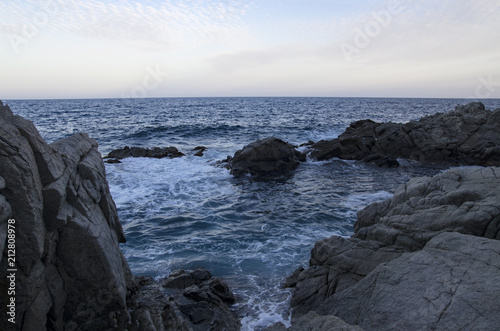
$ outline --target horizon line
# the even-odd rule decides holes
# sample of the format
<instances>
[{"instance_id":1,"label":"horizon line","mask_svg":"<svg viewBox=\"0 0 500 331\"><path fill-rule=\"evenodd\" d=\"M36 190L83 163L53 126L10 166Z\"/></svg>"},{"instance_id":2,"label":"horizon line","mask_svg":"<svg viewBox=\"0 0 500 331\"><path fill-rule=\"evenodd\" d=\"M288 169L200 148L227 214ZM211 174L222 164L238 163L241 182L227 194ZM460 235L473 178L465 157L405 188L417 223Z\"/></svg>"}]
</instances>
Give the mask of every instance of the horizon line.
<instances>
[{"instance_id":1,"label":"horizon line","mask_svg":"<svg viewBox=\"0 0 500 331\"><path fill-rule=\"evenodd\" d=\"M486 98L464 97L419 97L411 96L413 97L389 96L169 96L165 97L147 97L135 98L113 97L91 97L57 98L47 98L43 97L39 98L10 98L0 99L4 103L8 101L38 101L69 100L138 100L161 99L200 99L207 98L205 99L214 98L226 99L235 98L298 98L313 98L336 99L334 98L343 99L416 99L458 99L475 101L488 100L500 100L500 98Z\"/></svg>"}]
</instances>

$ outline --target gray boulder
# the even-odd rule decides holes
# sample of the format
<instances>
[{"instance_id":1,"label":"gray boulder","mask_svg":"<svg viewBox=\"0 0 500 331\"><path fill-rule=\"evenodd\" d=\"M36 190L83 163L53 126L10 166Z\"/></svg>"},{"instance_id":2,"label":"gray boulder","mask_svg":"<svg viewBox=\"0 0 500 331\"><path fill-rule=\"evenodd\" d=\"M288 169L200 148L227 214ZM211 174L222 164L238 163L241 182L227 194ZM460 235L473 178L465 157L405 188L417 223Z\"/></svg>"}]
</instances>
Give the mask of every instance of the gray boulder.
<instances>
[{"instance_id":1,"label":"gray boulder","mask_svg":"<svg viewBox=\"0 0 500 331\"><path fill-rule=\"evenodd\" d=\"M233 157L228 160L231 173L235 176L240 176L245 174L249 174L256 177L279 177L288 174L297 168L300 163L301 157L301 153L296 150L292 145L274 137L264 139L254 142L244 147L243 149L236 152Z\"/></svg>"},{"instance_id":2,"label":"gray boulder","mask_svg":"<svg viewBox=\"0 0 500 331\"><path fill-rule=\"evenodd\" d=\"M500 109L493 111L486 110L482 103L478 102L462 106L457 106L454 111L447 113L440 113L404 124L394 123L379 123L369 120L364 120L353 123L336 139L320 141L311 147L311 157L320 160L325 160L335 157L352 160L363 160L367 162L373 162L381 166L388 167L398 166L394 159L402 158L426 162L432 162L450 165L469 165L500 166Z\"/></svg>"},{"instance_id":3,"label":"gray boulder","mask_svg":"<svg viewBox=\"0 0 500 331\"><path fill-rule=\"evenodd\" d=\"M287 281L287 286L295 288L291 303L294 324L311 310L321 315L334 315L353 325L357 325L369 330L403 329L408 330L452 330L461 329L494 330L500 322L500 317L494 311L500 310L500 304L496 298L500 293L500 284L494 280L499 278L500 252L500 190L500 168L476 168L454 169L430 178L426 177L414 179L399 188L392 199L371 205L359 212L352 238L332 237L318 241L311 252L310 267L306 269L298 269Z\"/></svg>"}]
</instances>

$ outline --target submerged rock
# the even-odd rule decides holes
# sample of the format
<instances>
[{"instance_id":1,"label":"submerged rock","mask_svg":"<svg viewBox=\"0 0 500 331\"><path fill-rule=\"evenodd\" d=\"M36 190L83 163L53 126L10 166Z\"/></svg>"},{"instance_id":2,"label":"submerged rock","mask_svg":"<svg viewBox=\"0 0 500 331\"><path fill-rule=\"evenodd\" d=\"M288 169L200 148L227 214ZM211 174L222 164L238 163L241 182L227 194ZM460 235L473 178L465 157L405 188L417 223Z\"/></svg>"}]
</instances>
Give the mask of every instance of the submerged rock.
<instances>
[{"instance_id":1,"label":"submerged rock","mask_svg":"<svg viewBox=\"0 0 500 331\"><path fill-rule=\"evenodd\" d=\"M105 158L118 160L130 157L139 157L162 158L176 158L181 157L185 155L177 150L177 148L173 147L163 147L165 148L156 147L152 149L139 147L129 147L127 146L123 148L111 151Z\"/></svg>"},{"instance_id":2,"label":"submerged rock","mask_svg":"<svg viewBox=\"0 0 500 331\"><path fill-rule=\"evenodd\" d=\"M336 139L320 141L311 147L311 157L320 160L325 160L335 157L352 160L362 160L377 163L382 159L381 166L396 166L395 159L400 158L410 159L425 162L434 162L449 165L469 165L500 166L500 109L493 111L486 110L483 104L478 101L464 106L457 106L454 111L447 113L440 113L404 124L394 123L379 123L369 120L358 121L352 124ZM392 158L388 162L384 162L383 157Z\"/></svg>"},{"instance_id":3,"label":"submerged rock","mask_svg":"<svg viewBox=\"0 0 500 331\"><path fill-rule=\"evenodd\" d=\"M341 318L347 323L371 330L401 329L406 330L447 330L464 329L495 330L500 322L499 309L500 284L495 280L500 278L500 174L500 168L478 168L454 169L430 178L426 177L414 179L399 188L392 199L371 205L359 212L354 235L349 239L334 236L317 242L311 253L310 267L304 270L299 268L287 281L287 285L295 288L291 303L294 324L311 310L321 315L333 315Z\"/></svg>"},{"instance_id":4,"label":"submerged rock","mask_svg":"<svg viewBox=\"0 0 500 331\"><path fill-rule=\"evenodd\" d=\"M207 150L207 147L203 146L198 146L194 148L193 151L197 153L194 154L194 156L196 156L200 157L204 155L203 153Z\"/></svg>"},{"instance_id":5,"label":"submerged rock","mask_svg":"<svg viewBox=\"0 0 500 331\"><path fill-rule=\"evenodd\" d=\"M237 151L232 158L228 158L229 165L231 172L234 176L240 176L245 174L249 174L256 177L277 177L285 175L296 169L300 163L301 153L294 148L294 146L277 138L271 137L251 143L241 150Z\"/></svg>"}]
</instances>

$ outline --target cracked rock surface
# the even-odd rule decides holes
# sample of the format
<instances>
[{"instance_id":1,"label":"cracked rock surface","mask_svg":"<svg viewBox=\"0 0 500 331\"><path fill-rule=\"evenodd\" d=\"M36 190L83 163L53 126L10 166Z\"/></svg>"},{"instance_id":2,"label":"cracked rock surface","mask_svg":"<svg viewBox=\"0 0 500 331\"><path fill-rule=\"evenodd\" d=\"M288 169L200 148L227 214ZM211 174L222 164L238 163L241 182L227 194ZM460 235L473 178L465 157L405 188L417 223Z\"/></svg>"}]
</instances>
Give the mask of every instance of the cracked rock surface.
<instances>
[{"instance_id":1,"label":"cracked rock surface","mask_svg":"<svg viewBox=\"0 0 500 331\"><path fill-rule=\"evenodd\" d=\"M287 281L287 286L296 288L291 303L295 323L312 310L322 316L334 315L348 323L369 330L497 330L500 323L500 240L500 167L475 168L453 169L430 178L426 177L413 179L398 189L392 199L370 205L358 213L358 218L352 238L332 237L318 241L312 250L309 268L297 270Z\"/></svg>"}]
</instances>

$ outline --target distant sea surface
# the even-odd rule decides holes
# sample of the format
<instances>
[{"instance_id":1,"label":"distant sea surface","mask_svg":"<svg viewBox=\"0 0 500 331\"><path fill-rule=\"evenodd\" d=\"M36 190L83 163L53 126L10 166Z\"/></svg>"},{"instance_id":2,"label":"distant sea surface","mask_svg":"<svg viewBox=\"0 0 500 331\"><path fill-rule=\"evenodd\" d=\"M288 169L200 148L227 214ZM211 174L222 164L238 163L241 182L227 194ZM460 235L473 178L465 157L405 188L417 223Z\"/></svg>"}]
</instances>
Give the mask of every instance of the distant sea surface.
<instances>
[{"instance_id":1,"label":"distant sea surface","mask_svg":"<svg viewBox=\"0 0 500 331\"><path fill-rule=\"evenodd\" d=\"M134 274L164 277L176 269L206 268L229 284L238 298L234 309L242 318L243 330L259 330L279 321L289 325L288 307L291 292L283 287L284 279L300 266L307 267L311 249L317 240L334 235L349 237L352 233L357 212L370 203L390 198L399 185L416 176L434 175L444 168L405 161L397 169L383 169L359 162L334 159L323 163L309 160L301 165L292 176L280 180L264 182L233 178L226 169L215 166L215 161L223 159L254 140L275 136L294 144L336 138L353 121L367 119L382 122L407 122L427 115L453 110L456 105L471 102L460 99L311 98L167 98L161 99L30 100L4 100L15 113L33 121L44 138L50 142L81 132L86 132L99 143L100 152L105 155L113 149L129 146L154 147L174 146L188 156L176 159L129 158L118 164L106 164L107 176L127 240L121 247ZM500 99L483 101L488 109L500 108ZM208 148L203 157L194 156L193 147L204 146Z\"/></svg>"}]
</instances>

